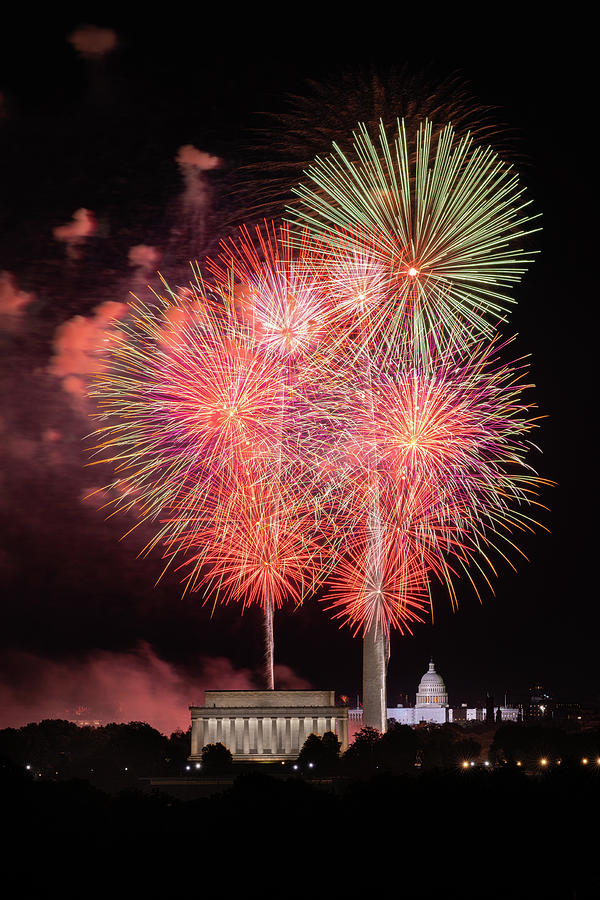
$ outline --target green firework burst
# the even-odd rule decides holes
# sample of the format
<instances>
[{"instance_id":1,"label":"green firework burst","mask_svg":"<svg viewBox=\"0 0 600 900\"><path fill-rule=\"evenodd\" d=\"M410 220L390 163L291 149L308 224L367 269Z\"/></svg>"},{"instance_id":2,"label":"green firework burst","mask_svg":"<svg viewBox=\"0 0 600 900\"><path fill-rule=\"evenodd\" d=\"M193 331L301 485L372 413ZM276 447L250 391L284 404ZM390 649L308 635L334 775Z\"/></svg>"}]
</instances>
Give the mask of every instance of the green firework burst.
<instances>
[{"instance_id":1,"label":"green firework burst","mask_svg":"<svg viewBox=\"0 0 600 900\"><path fill-rule=\"evenodd\" d=\"M325 243L335 234L335 244L352 253L368 231L391 278L386 325L388 339L395 340L408 329L422 339L433 335L437 343L491 336L497 323L504 320L513 300L509 290L521 279L531 255L521 245L525 236L535 231L517 174L490 148L476 147L469 134L459 139L450 124L433 139L431 122L423 122L412 141L408 137L404 121L398 120L396 136L390 139L382 123L375 141L364 124L354 133L353 158L348 157L336 143L328 157L318 157L306 173L309 182L295 187L296 203L288 209L290 222L307 227Z\"/></svg>"}]
</instances>

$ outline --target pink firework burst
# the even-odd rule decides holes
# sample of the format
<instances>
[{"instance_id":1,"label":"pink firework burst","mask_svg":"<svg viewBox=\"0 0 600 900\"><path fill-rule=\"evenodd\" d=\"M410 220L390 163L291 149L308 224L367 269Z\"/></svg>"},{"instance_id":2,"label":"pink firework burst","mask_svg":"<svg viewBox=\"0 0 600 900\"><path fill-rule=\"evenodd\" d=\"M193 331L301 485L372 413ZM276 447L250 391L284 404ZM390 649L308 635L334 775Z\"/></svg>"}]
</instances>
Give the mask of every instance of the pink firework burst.
<instances>
[{"instance_id":1,"label":"pink firework burst","mask_svg":"<svg viewBox=\"0 0 600 900\"><path fill-rule=\"evenodd\" d=\"M524 510L540 482L524 461L529 447L527 436L536 425L520 396L523 365L501 363L503 347L492 344L473 344L465 353L456 349L442 354L431 346L427 360L388 353L373 366L356 372L356 389L348 394L350 431L347 440L351 475L344 480L348 496L344 514L347 554L332 576L335 613L354 627L370 628L374 622L387 634L390 627L403 628L423 606L428 582L432 576L445 582L455 603L453 577L470 569L482 556L494 570L490 554L494 549L505 557L504 544L511 544L510 531L531 528L531 520Z\"/></svg>"}]
</instances>

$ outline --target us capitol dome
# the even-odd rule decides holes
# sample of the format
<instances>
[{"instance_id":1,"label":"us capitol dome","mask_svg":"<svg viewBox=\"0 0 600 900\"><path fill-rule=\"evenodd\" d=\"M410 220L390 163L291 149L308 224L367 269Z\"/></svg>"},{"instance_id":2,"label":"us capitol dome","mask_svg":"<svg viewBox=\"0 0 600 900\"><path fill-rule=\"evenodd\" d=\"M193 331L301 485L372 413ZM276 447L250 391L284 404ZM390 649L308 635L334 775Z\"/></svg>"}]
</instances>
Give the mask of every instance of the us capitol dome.
<instances>
[{"instance_id":1,"label":"us capitol dome","mask_svg":"<svg viewBox=\"0 0 600 900\"><path fill-rule=\"evenodd\" d=\"M423 675L418 688L416 696L416 708L427 706L428 707L448 707L448 696L446 687L442 677L435 670L433 658L429 663L428 671Z\"/></svg>"},{"instance_id":2,"label":"us capitol dome","mask_svg":"<svg viewBox=\"0 0 600 900\"><path fill-rule=\"evenodd\" d=\"M486 719L487 708L467 708L467 704L461 704L460 708L453 708L449 706L447 689L443 679L440 674L436 672L433 659L431 659L427 670L422 677L417 689L415 707L399 706L387 709L387 719L392 719L401 724L413 726L425 723L441 725L446 723L475 721L483 723ZM518 709L505 706L501 707L493 706L494 716L498 716L503 721L517 721ZM351 710L349 718L353 718Z\"/></svg>"},{"instance_id":3,"label":"us capitol dome","mask_svg":"<svg viewBox=\"0 0 600 900\"><path fill-rule=\"evenodd\" d=\"M388 718L392 718L400 723L414 726L421 723L444 724L453 720L452 711L449 707L447 689L443 679L436 671L433 659L431 659L427 670L422 677L417 690L415 707L398 707L387 710Z\"/></svg>"}]
</instances>

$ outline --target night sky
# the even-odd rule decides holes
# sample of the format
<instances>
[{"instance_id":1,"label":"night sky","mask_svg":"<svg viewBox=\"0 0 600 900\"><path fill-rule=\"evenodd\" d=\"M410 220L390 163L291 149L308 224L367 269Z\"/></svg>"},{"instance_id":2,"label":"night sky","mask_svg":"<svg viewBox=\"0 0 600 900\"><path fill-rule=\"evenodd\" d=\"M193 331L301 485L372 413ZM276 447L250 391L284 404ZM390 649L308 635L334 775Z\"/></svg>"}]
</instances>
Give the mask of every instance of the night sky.
<instances>
[{"instance_id":1,"label":"night sky","mask_svg":"<svg viewBox=\"0 0 600 900\"><path fill-rule=\"evenodd\" d=\"M561 699L598 700L597 639L599 620L593 574L594 499L592 365L596 359L590 313L595 255L581 249L590 193L587 181L593 151L585 145L585 39L573 40L560 24L525 21L507 9L495 27L442 20L431 35L431 23L407 22L399 10L376 22L299 21L293 33L279 21L226 23L208 15L167 23L118 18L92 21L115 31L119 46L102 59L85 60L66 39L81 22L55 19L5 30L0 81L0 269L10 273L0 294L1 404L2 628L0 632L0 727L80 710L82 717L144 719L164 729L186 724L188 703L199 702L203 688L260 687L261 639L259 613L202 605L198 595L183 599L176 575L153 587L162 565L159 555L136 559L149 534L142 529L120 542L132 521L106 516L87 495L110 479L110 471L89 467L84 436L93 429L85 388L106 302L127 302L129 290L143 296L153 271L128 263L131 246L156 247L163 275L172 283L186 282L186 259L214 245L239 214L240 202L232 187L252 157L252 128L274 121L256 114L285 111L288 94L307 93L306 80L333 80L341 68L402 66L442 79L458 70L482 105L497 107L493 115L512 129L509 145L544 227L534 243L541 253L516 293L519 303L504 334L518 333L518 353L530 353L536 403L545 417L536 438L544 453L530 458L540 474L558 484L542 492L541 529L518 542L530 561L518 561L518 574L501 564L494 595L485 596L483 606L465 584L456 614L440 591L435 603L435 623L416 627L414 636L393 638L389 677L389 705L413 693L432 653L454 703L482 701L488 691L517 702L537 682ZM332 623L317 602L309 601L302 609L277 615L275 644L280 686L332 688L353 697L361 690L361 644ZM174 156L185 143L222 159L221 167L206 173L207 196L190 196ZM79 246L53 238L53 229L69 222L80 207L93 211L97 230Z\"/></svg>"}]
</instances>

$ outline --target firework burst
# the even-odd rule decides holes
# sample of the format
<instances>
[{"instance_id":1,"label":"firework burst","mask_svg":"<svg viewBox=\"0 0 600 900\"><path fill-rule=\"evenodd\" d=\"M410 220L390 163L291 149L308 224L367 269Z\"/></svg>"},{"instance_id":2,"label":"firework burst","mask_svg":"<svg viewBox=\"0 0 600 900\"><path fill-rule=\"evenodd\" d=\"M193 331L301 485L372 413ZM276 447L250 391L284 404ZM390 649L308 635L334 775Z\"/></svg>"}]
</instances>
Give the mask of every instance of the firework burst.
<instances>
[{"instance_id":1,"label":"firework burst","mask_svg":"<svg viewBox=\"0 0 600 900\"><path fill-rule=\"evenodd\" d=\"M137 301L112 353L112 366L94 388L102 424L96 433L96 454L116 467L114 508L134 512L140 520L154 522L154 534L144 552L161 545L169 566L178 559L187 590L211 592L222 600L262 605L267 622L286 599L298 605L308 591L314 590L338 540L331 515L333 471L326 478L319 462L333 432L334 403L318 377L321 367L318 348L327 332L328 307L324 303L317 270L293 254L287 230L266 225L254 244L246 231L238 244L224 246L221 259L212 265L210 292L200 277L187 289L155 297L152 306ZM269 686L273 687L272 624L267 627Z\"/></svg>"},{"instance_id":2,"label":"firework burst","mask_svg":"<svg viewBox=\"0 0 600 900\"><path fill-rule=\"evenodd\" d=\"M243 209L245 220L281 215L291 190L316 157L329 149L333 142L351 154L351 134L357 122L363 122L375 131L382 120L386 128L393 129L398 117L405 119L411 132L426 118L437 124L435 135L447 121L462 135L468 132L481 142L493 138L506 146L507 129L493 120L491 108L483 106L475 100L466 82L457 73L441 80L426 71L416 74L408 66L392 67L375 65L366 67L358 66L337 71L322 81L308 81L302 93L287 97L286 107L275 115L266 114L270 120L268 126L254 130L254 140L243 155L251 161L237 170L236 184L231 186L228 208L231 209L231 194L238 199L237 210Z\"/></svg>"},{"instance_id":3,"label":"firework burst","mask_svg":"<svg viewBox=\"0 0 600 900\"><path fill-rule=\"evenodd\" d=\"M419 130L413 171L403 127L393 147L382 130L377 152L364 129L356 140L361 164L351 164L340 154L316 163L310 173L322 193L299 189L308 228L292 241L289 227L266 223L222 244L219 258L207 264L209 283L198 275L189 288L135 304L111 351L112 364L94 388L101 420L96 454L116 467L114 506L155 525L146 551L160 545L167 563L180 570L187 590L246 607L258 604L264 611L268 684L273 687L273 611L286 603L298 605L330 579L326 600L335 617L355 631L387 640L391 630L408 631L429 610L431 581L443 581L456 604L455 579L464 574L476 588L473 569L485 574L496 551L506 559L513 531L533 526L526 510L540 482L525 461L534 420L521 400L523 364L501 362L506 345L482 336L509 300L504 290L521 275L524 258L508 247L526 223L517 183L490 152L473 150L469 138L456 141L451 128L441 131L434 154L428 125Z\"/></svg>"},{"instance_id":4,"label":"firework burst","mask_svg":"<svg viewBox=\"0 0 600 900\"><path fill-rule=\"evenodd\" d=\"M513 545L510 532L532 528L529 506L541 482L525 461L531 446L528 437L536 422L521 396L525 368L522 361L512 364L501 362L506 346L479 342L462 351L440 353L432 344L425 363L418 354L408 359L386 354L369 372L368 384L359 385L349 397L353 411L348 414L351 475L343 481L351 497L346 505L345 519L347 555L333 575L335 613L353 627L368 631L374 623L386 634L392 626L401 629L423 606L431 577L443 581L455 603L454 578L464 572L475 587L469 568L481 569L482 558L494 572L493 552L505 557Z\"/></svg>"},{"instance_id":5,"label":"firework burst","mask_svg":"<svg viewBox=\"0 0 600 900\"><path fill-rule=\"evenodd\" d=\"M407 323L420 340L433 338L439 345L493 333L493 326L504 319L513 300L508 290L520 279L530 258L517 244L533 230L517 175L489 148L477 148L469 135L458 139L452 126L446 126L433 141L431 122L423 123L411 143L404 121L399 121L396 136L391 140L382 124L375 141L364 124L354 133L353 156L348 158L336 144L330 155L318 159L306 170L309 181L293 190L298 199L288 216L327 242L334 231L334 246L354 255L365 231L376 236L376 255L392 280L386 301L385 329L376 337L395 343L406 338Z\"/></svg>"},{"instance_id":6,"label":"firework burst","mask_svg":"<svg viewBox=\"0 0 600 900\"><path fill-rule=\"evenodd\" d=\"M301 235L297 248L293 245L287 224L277 226L273 223L265 222L262 227L256 226L253 237L247 228L242 228L238 237L223 243L218 261L208 261L207 267L212 276L212 287L223 299L226 305L235 308L250 330L257 345L284 358L289 366L305 363L312 363L311 354L327 340L331 321L331 309L319 265L315 265L315 256L307 251L308 233Z\"/></svg>"},{"instance_id":7,"label":"firework burst","mask_svg":"<svg viewBox=\"0 0 600 900\"><path fill-rule=\"evenodd\" d=\"M157 297L157 304L151 308L137 300L129 321L124 323L112 355L112 367L94 388L103 425L95 434L99 441L95 453L115 466L119 490L118 507L134 509L142 520L161 520L173 507L183 508L179 500L183 495L191 505L191 514L203 505L219 472L223 470L243 478L250 462L260 459L270 462L282 453L284 424L290 417L286 404L282 366L276 357L266 355L249 343L228 314L197 293L192 302L173 296L169 300ZM160 529L156 541L162 541L167 529Z\"/></svg>"},{"instance_id":8,"label":"firework burst","mask_svg":"<svg viewBox=\"0 0 600 900\"><path fill-rule=\"evenodd\" d=\"M179 534L166 548L165 555L178 554L186 560L179 567L187 573L187 585L191 591L202 590L206 596L217 596L224 602L236 601L244 607L255 604L280 608L288 601L300 606L307 594L314 591L323 568L323 550L313 508L299 499L295 484L286 477L268 481L263 471L263 481L258 480L251 486L228 483L221 486L204 505L197 519L188 520L187 533ZM190 506L186 502L181 513L186 514ZM176 514L174 522L178 524L182 516Z\"/></svg>"},{"instance_id":9,"label":"firework burst","mask_svg":"<svg viewBox=\"0 0 600 900\"><path fill-rule=\"evenodd\" d=\"M326 600L334 618L339 619L353 630L353 634L364 634L376 629L388 636L391 629L397 629L401 634L412 633L411 625L416 622L422 622L429 607L429 597L427 575L421 556L417 552L407 553L406 543L397 542L394 536L389 536L375 545L366 529L356 529L352 545L341 558L330 580ZM376 551L379 557L375 562L372 558Z\"/></svg>"}]
</instances>

